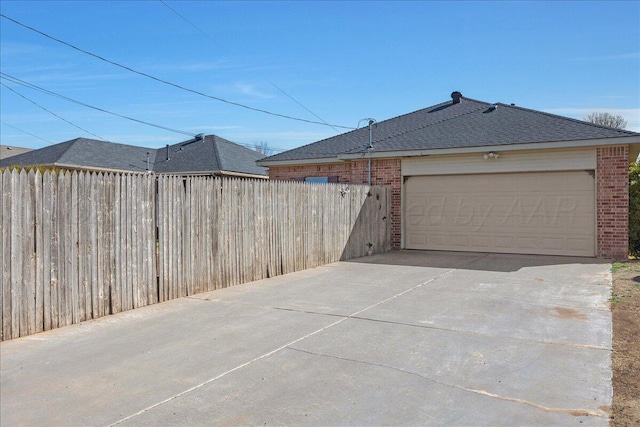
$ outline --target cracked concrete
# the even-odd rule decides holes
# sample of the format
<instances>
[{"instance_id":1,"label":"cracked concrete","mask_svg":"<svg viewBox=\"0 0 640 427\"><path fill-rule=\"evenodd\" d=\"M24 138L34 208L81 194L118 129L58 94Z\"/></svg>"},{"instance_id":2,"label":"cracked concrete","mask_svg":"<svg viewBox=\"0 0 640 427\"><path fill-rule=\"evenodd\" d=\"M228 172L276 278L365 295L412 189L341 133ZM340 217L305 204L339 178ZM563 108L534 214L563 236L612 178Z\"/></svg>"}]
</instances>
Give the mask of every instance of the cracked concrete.
<instances>
[{"instance_id":1,"label":"cracked concrete","mask_svg":"<svg viewBox=\"0 0 640 427\"><path fill-rule=\"evenodd\" d=\"M611 402L611 318L607 303L611 285L610 266L601 260L560 257L402 251L340 263L169 302L1 344L0 425L274 425L608 425L606 409Z\"/></svg>"}]
</instances>

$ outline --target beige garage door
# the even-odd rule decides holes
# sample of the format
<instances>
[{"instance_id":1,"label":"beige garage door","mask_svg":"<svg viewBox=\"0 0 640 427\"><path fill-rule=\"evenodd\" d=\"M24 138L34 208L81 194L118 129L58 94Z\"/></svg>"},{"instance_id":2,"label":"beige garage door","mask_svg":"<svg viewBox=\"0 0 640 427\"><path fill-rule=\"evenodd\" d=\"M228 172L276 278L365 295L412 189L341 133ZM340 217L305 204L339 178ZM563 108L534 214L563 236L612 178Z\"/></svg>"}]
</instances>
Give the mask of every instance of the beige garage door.
<instances>
[{"instance_id":1,"label":"beige garage door","mask_svg":"<svg viewBox=\"0 0 640 427\"><path fill-rule=\"evenodd\" d=\"M408 177L404 186L405 203L405 248L418 249L588 256L595 256L595 187L593 171L487 174Z\"/></svg>"}]
</instances>

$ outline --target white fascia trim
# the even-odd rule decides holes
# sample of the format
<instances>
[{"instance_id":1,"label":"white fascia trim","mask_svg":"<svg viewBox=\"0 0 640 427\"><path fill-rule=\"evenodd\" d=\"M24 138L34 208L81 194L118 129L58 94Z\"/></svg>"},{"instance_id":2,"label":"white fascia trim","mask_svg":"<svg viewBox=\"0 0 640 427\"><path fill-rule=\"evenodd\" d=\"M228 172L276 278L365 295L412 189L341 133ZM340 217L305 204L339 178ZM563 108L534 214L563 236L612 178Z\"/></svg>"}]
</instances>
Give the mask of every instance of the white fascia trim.
<instances>
[{"instance_id":1,"label":"white fascia trim","mask_svg":"<svg viewBox=\"0 0 640 427\"><path fill-rule=\"evenodd\" d=\"M307 164L314 164L337 163L341 163L342 159L337 156L329 158L306 159L294 160L284 160L276 161L278 160L266 161L258 161L255 163L261 166L265 167L274 166L295 166Z\"/></svg>"},{"instance_id":2,"label":"white fascia trim","mask_svg":"<svg viewBox=\"0 0 640 427\"><path fill-rule=\"evenodd\" d=\"M269 179L268 175L264 175L245 173L238 172L224 171L220 171L216 173L216 175L232 177L247 178L268 180Z\"/></svg>"},{"instance_id":3,"label":"white fascia trim","mask_svg":"<svg viewBox=\"0 0 640 427\"><path fill-rule=\"evenodd\" d=\"M263 179L268 179L268 175L263 175L243 173L238 172L222 171L178 171L176 172L156 172L157 175L185 176L224 176L231 177Z\"/></svg>"},{"instance_id":4,"label":"white fascia trim","mask_svg":"<svg viewBox=\"0 0 640 427\"><path fill-rule=\"evenodd\" d=\"M494 152L507 151L538 150L543 149L566 148L578 148L608 146L640 144L640 136L630 136L628 137L608 138L585 140L563 141L519 144L453 148L439 149L411 150L360 153L339 155L337 159L346 160L369 158L416 157L422 156L473 153L496 151Z\"/></svg>"}]
</instances>

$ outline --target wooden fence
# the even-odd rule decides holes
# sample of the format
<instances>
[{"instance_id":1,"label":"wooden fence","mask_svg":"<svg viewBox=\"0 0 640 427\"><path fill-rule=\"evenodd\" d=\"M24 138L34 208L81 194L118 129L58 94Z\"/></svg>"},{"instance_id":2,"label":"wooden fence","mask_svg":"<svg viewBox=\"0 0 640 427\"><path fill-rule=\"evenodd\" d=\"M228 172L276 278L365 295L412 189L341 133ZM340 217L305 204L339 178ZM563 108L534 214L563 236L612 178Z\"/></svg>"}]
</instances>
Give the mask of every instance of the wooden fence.
<instances>
[{"instance_id":1,"label":"wooden fence","mask_svg":"<svg viewBox=\"0 0 640 427\"><path fill-rule=\"evenodd\" d=\"M3 341L163 301L314 267L332 262L387 251L390 247L390 229L389 224L390 196L387 188L336 184L317 184L205 177L158 176L147 174L112 174L73 172L5 171L0 174L2 201L0 210L2 282L0 296Z\"/></svg>"}]
</instances>

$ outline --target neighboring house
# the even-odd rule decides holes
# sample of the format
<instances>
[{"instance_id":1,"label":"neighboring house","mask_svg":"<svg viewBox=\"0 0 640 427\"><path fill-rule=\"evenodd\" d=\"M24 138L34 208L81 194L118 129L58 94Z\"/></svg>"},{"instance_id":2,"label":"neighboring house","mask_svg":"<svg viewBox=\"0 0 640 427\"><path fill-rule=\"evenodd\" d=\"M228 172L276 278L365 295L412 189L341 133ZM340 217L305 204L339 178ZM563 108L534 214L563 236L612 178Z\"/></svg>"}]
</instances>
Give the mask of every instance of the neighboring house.
<instances>
[{"instance_id":1,"label":"neighboring house","mask_svg":"<svg viewBox=\"0 0 640 427\"><path fill-rule=\"evenodd\" d=\"M389 186L391 191L391 228L393 248L535 254L591 256L626 260L628 245L628 163L636 159L640 150L640 134L601 126L577 120L505 104L493 104L465 98L457 91L449 101L372 125L372 148L369 148L369 128L362 128L263 159L258 164L269 168L270 179L319 181L364 184L371 180L371 184Z\"/></svg>"},{"instance_id":2,"label":"neighboring house","mask_svg":"<svg viewBox=\"0 0 640 427\"><path fill-rule=\"evenodd\" d=\"M188 175L203 175L232 176L258 178L267 178L266 169L256 165L256 161L264 157L258 152L231 142L214 135L200 136L193 139L159 149L155 149L84 138L79 138L28 152L6 159L0 160L0 167L15 166L54 166L67 169L113 172L127 171L132 172L149 172Z\"/></svg>"},{"instance_id":3,"label":"neighboring house","mask_svg":"<svg viewBox=\"0 0 640 427\"><path fill-rule=\"evenodd\" d=\"M20 147L3 145L0 144L0 160L18 155L27 152L31 151L33 149Z\"/></svg>"}]
</instances>

